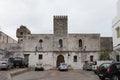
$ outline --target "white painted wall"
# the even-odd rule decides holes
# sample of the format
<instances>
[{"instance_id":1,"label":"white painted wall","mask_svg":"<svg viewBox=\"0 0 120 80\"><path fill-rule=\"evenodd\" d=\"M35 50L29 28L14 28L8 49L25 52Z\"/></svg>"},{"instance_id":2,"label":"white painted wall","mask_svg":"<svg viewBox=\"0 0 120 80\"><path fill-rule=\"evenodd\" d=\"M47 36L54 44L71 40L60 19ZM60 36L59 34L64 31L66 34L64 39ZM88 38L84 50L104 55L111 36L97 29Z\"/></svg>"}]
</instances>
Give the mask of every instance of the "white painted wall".
<instances>
[{"instance_id":1,"label":"white painted wall","mask_svg":"<svg viewBox=\"0 0 120 80\"><path fill-rule=\"evenodd\" d=\"M113 30L113 47L118 46L116 45L120 44L120 38L117 38L116 28L119 27L120 27L120 22L114 26L112 30Z\"/></svg>"},{"instance_id":2,"label":"white painted wall","mask_svg":"<svg viewBox=\"0 0 120 80\"><path fill-rule=\"evenodd\" d=\"M42 53L36 53L36 56L35 53L28 53L30 54L29 59L29 66L30 66L34 67L37 62L39 62L43 63L44 66L46 70L48 69L52 69L56 67L56 63L58 55L61 55L59 54L58 54L50 52L46 52ZM69 53L71 55L69 56L68 57L68 53L62 54L64 57L65 63L66 63L71 66L72 69L82 69L82 67L84 63L84 62L81 61L81 54L85 54L83 53L78 53L73 52ZM99 57L98 53L92 52L94 53L90 52L92 53L87 53L87 60L90 61L90 56L93 55L94 57L94 61L99 59ZM41 54L43 55L43 59L41 60L38 59L38 55ZM77 56L77 62L74 62L74 58L73 60L74 56Z\"/></svg>"},{"instance_id":3,"label":"white painted wall","mask_svg":"<svg viewBox=\"0 0 120 80\"><path fill-rule=\"evenodd\" d=\"M118 0L117 7L117 15L113 21L112 32L113 30L113 43L114 51L116 49L115 46L118 46L116 45L120 44L120 38L117 38L117 34L116 29L118 27L120 27L120 0ZM120 47L119 46L119 48L120 48Z\"/></svg>"}]
</instances>

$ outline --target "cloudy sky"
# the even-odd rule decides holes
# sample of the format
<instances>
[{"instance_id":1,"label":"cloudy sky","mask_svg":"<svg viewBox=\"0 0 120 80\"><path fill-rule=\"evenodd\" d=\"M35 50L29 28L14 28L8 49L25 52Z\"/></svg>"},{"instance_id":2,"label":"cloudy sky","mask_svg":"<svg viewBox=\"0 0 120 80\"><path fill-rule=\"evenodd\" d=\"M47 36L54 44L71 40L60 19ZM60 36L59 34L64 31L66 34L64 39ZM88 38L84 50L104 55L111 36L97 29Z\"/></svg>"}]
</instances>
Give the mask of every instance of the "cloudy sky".
<instances>
[{"instance_id":1,"label":"cloudy sky","mask_svg":"<svg viewBox=\"0 0 120 80\"><path fill-rule=\"evenodd\" d=\"M16 39L16 29L19 28L20 25L24 25L28 27L31 31L32 33L39 34L37 33L42 34L53 33L53 16L56 15L68 15L68 32L71 33L100 33L102 37L103 36L112 36L112 21L116 15L117 5L116 7L117 1L118 0L0 0L0 26L1 30L10 36Z\"/></svg>"}]
</instances>

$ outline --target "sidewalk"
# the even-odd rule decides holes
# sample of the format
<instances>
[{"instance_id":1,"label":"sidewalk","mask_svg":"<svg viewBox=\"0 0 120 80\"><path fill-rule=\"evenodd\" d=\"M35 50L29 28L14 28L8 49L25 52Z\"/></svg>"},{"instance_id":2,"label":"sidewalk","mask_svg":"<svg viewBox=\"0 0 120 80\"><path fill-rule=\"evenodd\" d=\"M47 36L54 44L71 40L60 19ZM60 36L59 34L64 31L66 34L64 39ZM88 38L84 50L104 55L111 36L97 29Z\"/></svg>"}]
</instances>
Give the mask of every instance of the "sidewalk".
<instances>
[{"instance_id":1,"label":"sidewalk","mask_svg":"<svg viewBox=\"0 0 120 80\"><path fill-rule=\"evenodd\" d=\"M10 73L8 72L0 71L0 80L12 80L11 77Z\"/></svg>"},{"instance_id":2,"label":"sidewalk","mask_svg":"<svg viewBox=\"0 0 120 80\"><path fill-rule=\"evenodd\" d=\"M24 68L22 69L16 69L12 71L10 71L10 75L13 76L20 74L29 70L29 68Z\"/></svg>"},{"instance_id":3,"label":"sidewalk","mask_svg":"<svg viewBox=\"0 0 120 80\"><path fill-rule=\"evenodd\" d=\"M20 74L29 70L29 68L22 68L20 69L16 69L8 71L0 71L0 80L12 80L12 78L10 78L16 75Z\"/></svg>"}]
</instances>

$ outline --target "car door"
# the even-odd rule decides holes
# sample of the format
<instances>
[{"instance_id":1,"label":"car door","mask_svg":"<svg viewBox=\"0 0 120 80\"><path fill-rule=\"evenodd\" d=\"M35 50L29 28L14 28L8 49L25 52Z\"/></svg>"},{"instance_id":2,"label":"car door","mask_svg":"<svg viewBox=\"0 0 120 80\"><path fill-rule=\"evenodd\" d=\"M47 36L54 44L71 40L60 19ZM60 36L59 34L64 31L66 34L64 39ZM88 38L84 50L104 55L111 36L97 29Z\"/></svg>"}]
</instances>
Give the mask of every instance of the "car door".
<instances>
[{"instance_id":1,"label":"car door","mask_svg":"<svg viewBox=\"0 0 120 80\"><path fill-rule=\"evenodd\" d=\"M116 73L119 77L120 75L120 63L117 63L116 66L117 70Z\"/></svg>"},{"instance_id":2,"label":"car door","mask_svg":"<svg viewBox=\"0 0 120 80\"><path fill-rule=\"evenodd\" d=\"M7 62L8 62L9 69L11 69L11 62L9 58Z\"/></svg>"}]
</instances>

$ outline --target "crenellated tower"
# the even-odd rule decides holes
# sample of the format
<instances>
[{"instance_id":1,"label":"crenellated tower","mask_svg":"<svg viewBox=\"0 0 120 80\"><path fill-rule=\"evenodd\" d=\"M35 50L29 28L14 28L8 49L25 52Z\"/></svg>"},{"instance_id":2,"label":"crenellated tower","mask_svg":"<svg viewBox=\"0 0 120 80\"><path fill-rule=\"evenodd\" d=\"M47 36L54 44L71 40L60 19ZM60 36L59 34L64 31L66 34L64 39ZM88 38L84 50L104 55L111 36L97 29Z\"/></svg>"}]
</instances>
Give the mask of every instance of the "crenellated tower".
<instances>
[{"instance_id":1,"label":"crenellated tower","mask_svg":"<svg viewBox=\"0 0 120 80\"><path fill-rule=\"evenodd\" d=\"M54 16L54 21L53 19L54 23L53 22L54 26L54 35L57 36L64 36L68 34L68 20L67 16Z\"/></svg>"}]
</instances>

